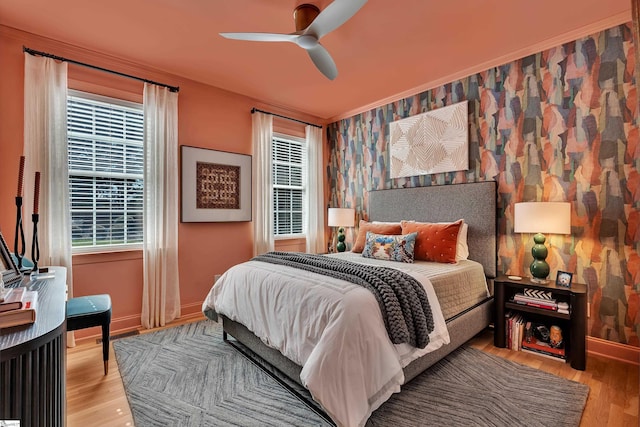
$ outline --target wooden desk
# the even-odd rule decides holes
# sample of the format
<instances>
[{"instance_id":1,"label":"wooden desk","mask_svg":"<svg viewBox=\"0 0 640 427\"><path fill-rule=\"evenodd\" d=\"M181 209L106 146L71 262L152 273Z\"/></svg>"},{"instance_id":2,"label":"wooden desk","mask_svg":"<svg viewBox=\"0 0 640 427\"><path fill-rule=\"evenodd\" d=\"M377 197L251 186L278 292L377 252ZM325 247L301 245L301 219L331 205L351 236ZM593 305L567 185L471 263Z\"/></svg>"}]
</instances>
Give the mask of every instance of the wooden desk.
<instances>
[{"instance_id":1,"label":"wooden desk","mask_svg":"<svg viewBox=\"0 0 640 427\"><path fill-rule=\"evenodd\" d=\"M20 285L38 291L38 300L36 308L36 320L34 324L0 330L0 420L21 420L21 427L40 426L65 426L65 396L66 378L65 374L66 356L66 295L66 267L53 267L49 269L55 272L55 278L33 281L26 277Z\"/></svg>"}]
</instances>

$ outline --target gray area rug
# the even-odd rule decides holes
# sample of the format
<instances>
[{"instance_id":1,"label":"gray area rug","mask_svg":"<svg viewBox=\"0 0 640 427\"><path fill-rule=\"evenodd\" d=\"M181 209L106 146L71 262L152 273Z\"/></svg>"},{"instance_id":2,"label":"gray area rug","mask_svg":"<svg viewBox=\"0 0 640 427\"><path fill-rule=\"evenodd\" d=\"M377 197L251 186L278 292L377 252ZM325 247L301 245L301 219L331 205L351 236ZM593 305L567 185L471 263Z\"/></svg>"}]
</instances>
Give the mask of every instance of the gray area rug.
<instances>
[{"instance_id":1,"label":"gray area rug","mask_svg":"<svg viewBox=\"0 0 640 427\"><path fill-rule=\"evenodd\" d=\"M328 426L327 422L272 378L223 341L221 327L213 321L202 321L156 332L117 340L113 342L117 360L136 426ZM578 426L589 390L587 386L506 360L469 347L463 347L405 385L402 392L394 395L371 416L367 426ZM307 391L299 387L299 391L308 396Z\"/></svg>"}]
</instances>

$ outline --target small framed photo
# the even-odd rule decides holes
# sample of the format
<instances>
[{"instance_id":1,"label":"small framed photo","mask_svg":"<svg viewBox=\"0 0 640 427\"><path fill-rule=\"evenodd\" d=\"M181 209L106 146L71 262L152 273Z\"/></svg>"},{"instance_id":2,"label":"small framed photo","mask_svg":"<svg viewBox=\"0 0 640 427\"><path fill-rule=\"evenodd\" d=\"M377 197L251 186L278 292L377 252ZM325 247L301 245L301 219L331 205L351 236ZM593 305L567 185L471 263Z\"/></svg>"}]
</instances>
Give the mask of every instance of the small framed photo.
<instances>
[{"instance_id":1,"label":"small framed photo","mask_svg":"<svg viewBox=\"0 0 640 427\"><path fill-rule=\"evenodd\" d=\"M556 285L566 287L571 287L572 278L573 274L568 272L558 271L557 274L556 281Z\"/></svg>"}]
</instances>

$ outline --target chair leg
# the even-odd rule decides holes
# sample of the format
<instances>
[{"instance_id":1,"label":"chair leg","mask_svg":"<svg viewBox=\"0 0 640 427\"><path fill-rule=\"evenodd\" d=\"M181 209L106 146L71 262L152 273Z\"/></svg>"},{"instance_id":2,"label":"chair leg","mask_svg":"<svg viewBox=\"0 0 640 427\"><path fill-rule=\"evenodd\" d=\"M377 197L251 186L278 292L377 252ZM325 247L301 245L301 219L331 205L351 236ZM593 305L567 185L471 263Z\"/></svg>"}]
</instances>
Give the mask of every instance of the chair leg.
<instances>
[{"instance_id":1,"label":"chair leg","mask_svg":"<svg viewBox=\"0 0 640 427\"><path fill-rule=\"evenodd\" d=\"M105 376L108 374L109 354L109 343L110 325L110 321L102 325L102 339L103 351L104 371Z\"/></svg>"}]
</instances>

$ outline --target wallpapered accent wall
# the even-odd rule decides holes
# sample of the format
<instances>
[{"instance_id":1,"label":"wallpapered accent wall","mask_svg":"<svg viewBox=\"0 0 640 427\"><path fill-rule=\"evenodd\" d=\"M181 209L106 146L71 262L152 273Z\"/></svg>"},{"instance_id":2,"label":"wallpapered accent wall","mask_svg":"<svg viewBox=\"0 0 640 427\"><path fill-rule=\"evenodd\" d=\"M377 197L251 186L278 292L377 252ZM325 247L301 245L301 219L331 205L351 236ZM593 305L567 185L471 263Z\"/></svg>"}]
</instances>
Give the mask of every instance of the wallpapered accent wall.
<instances>
[{"instance_id":1,"label":"wallpapered accent wall","mask_svg":"<svg viewBox=\"0 0 640 427\"><path fill-rule=\"evenodd\" d=\"M640 146L634 72L634 47L630 22L471 76L328 125L330 160L327 172L331 188L331 206L354 207L359 218L367 219L368 191L372 190L492 180L498 181L499 231L498 270L508 274L523 274L531 260L532 235L513 233L513 205L521 201L570 201L572 205L572 236L547 236L551 246L548 258L553 279L557 270L574 272L574 281L588 284L590 306L589 335L640 347L640 259L638 255L640 231ZM469 100L469 121L470 169L466 171L393 179L389 178L388 124L393 121L465 100ZM351 228L347 240L352 242L356 230Z\"/></svg>"}]
</instances>

